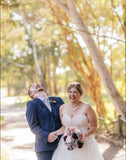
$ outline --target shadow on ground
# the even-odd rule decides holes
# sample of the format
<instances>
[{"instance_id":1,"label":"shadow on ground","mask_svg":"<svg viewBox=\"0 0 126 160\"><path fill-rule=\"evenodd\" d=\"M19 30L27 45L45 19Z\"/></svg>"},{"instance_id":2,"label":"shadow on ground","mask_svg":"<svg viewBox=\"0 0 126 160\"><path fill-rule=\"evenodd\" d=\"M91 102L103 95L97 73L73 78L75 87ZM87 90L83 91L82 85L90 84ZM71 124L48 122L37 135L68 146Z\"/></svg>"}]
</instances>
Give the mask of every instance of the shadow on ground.
<instances>
[{"instance_id":1,"label":"shadow on ground","mask_svg":"<svg viewBox=\"0 0 126 160\"><path fill-rule=\"evenodd\" d=\"M118 152L119 152L121 148L113 145L114 144L110 144L109 148L106 149L103 154L103 157L107 160L109 156L109 160L113 160L116 154L118 154Z\"/></svg>"}]
</instances>

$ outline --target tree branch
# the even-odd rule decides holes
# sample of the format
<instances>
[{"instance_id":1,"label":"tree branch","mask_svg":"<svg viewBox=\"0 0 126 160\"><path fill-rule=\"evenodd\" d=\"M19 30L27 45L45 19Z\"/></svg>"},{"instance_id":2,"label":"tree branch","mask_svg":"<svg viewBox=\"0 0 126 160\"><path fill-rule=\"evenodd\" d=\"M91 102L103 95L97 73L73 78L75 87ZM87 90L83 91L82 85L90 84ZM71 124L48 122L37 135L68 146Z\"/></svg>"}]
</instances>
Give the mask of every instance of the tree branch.
<instances>
[{"instance_id":1,"label":"tree branch","mask_svg":"<svg viewBox=\"0 0 126 160\"><path fill-rule=\"evenodd\" d=\"M70 11L67 5L61 2L61 0L55 0L55 1L63 10L69 14L70 14Z\"/></svg>"},{"instance_id":2,"label":"tree branch","mask_svg":"<svg viewBox=\"0 0 126 160\"><path fill-rule=\"evenodd\" d=\"M13 64L18 67L21 68L29 67L35 70L31 65L25 64L27 65L23 64L20 64L16 62L12 61L7 58L6 57L6 61L9 63Z\"/></svg>"}]
</instances>

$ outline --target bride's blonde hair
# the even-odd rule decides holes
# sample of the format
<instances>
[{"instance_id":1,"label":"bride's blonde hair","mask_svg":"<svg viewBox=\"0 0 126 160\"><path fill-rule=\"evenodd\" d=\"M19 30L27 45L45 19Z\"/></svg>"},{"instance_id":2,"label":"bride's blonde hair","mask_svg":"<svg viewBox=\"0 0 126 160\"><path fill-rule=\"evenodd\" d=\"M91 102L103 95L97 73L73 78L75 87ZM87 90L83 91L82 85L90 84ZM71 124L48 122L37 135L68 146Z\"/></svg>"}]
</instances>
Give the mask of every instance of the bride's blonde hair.
<instances>
[{"instance_id":1,"label":"bride's blonde hair","mask_svg":"<svg viewBox=\"0 0 126 160\"><path fill-rule=\"evenodd\" d=\"M80 83L78 82L71 82L73 83L69 83L67 88L67 92L69 92L70 89L74 87L77 89L81 96L83 93L83 89Z\"/></svg>"}]
</instances>

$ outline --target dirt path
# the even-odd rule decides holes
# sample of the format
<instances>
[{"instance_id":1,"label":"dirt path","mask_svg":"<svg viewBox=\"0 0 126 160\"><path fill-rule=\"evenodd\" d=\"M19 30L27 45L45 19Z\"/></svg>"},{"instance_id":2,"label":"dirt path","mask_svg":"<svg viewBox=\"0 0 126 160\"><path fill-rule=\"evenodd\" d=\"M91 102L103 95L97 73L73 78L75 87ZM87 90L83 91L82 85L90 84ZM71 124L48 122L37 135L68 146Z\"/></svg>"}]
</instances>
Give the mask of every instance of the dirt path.
<instances>
[{"instance_id":1,"label":"dirt path","mask_svg":"<svg viewBox=\"0 0 126 160\"><path fill-rule=\"evenodd\" d=\"M9 154L11 158L10 160L36 160L36 156L34 152L34 136L31 132L28 126L25 116L25 112L26 108L18 107L10 107L8 106L4 107L4 105L1 109L1 115L5 117L5 119L3 123L2 122L1 138L4 145L8 151ZM103 141L99 141L98 143L99 149L103 156L104 156L104 160L125 160L125 152L124 148L121 148L111 144Z\"/></svg>"}]
</instances>

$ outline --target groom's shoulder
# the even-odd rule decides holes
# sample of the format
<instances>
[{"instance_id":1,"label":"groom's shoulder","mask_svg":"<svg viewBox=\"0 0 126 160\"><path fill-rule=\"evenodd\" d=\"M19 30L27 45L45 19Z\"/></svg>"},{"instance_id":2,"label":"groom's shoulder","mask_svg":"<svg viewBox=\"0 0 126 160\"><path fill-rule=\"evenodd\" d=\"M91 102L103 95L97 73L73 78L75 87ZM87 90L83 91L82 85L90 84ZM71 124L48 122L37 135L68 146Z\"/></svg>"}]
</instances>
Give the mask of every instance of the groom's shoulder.
<instances>
[{"instance_id":1,"label":"groom's shoulder","mask_svg":"<svg viewBox=\"0 0 126 160\"><path fill-rule=\"evenodd\" d=\"M31 105L36 103L36 99L34 99L29 101L28 100L27 105Z\"/></svg>"}]
</instances>

